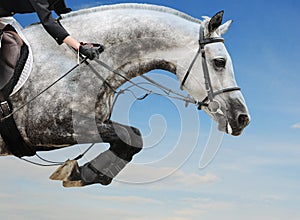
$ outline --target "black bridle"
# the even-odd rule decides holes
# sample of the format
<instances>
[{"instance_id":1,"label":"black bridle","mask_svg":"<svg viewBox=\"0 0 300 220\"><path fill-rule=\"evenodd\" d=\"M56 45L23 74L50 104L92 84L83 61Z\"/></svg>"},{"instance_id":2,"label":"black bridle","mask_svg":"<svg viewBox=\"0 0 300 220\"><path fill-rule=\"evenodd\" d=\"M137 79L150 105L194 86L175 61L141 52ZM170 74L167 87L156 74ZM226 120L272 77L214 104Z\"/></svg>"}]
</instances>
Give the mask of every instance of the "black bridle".
<instances>
[{"instance_id":1,"label":"black bridle","mask_svg":"<svg viewBox=\"0 0 300 220\"><path fill-rule=\"evenodd\" d=\"M200 25L199 42L199 48L183 79L181 83L181 89L182 89L199 55L201 54L203 71L205 82L205 87L207 92L207 96L201 101L198 101L198 109L201 110L203 106L208 107L210 102L211 103L215 103L217 101L214 101L214 97L221 94L234 91L241 90L239 87L232 87L219 90L215 92L213 90L207 64L205 51L204 47L208 44L220 42L224 43L224 39L220 37L209 38L205 38L204 33L204 29L202 25ZM221 104L217 103L217 108L219 108Z\"/></svg>"}]
</instances>

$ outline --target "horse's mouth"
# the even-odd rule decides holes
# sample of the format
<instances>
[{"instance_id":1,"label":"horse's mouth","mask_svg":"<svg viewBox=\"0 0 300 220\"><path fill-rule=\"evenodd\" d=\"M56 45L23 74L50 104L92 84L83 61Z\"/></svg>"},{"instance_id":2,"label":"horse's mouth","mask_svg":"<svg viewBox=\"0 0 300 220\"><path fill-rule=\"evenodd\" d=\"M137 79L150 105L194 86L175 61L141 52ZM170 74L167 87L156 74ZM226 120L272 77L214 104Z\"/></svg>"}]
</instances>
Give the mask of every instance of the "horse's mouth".
<instances>
[{"instance_id":1,"label":"horse's mouth","mask_svg":"<svg viewBox=\"0 0 300 220\"><path fill-rule=\"evenodd\" d=\"M224 110L224 112L220 109L214 113L210 112L208 108L203 108L204 111L213 119L217 122L219 131L224 132L233 136L237 136L241 135L244 129L250 122L250 118L247 114L243 113L239 113L238 116L234 117L232 116L236 114L229 114L229 112ZM235 120L232 118L236 118Z\"/></svg>"},{"instance_id":2,"label":"horse's mouth","mask_svg":"<svg viewBox=\"0 0 300 220\"><path fill-rule=\"evenodd\" d=\"M244 128L245 127L241 127L239 128L235 126L232 126L229 121L226 117L222 117L217 120L218 126L218 130L219 130L226 133L231 135L233 136L237 136L241 135Z\"/></svg>"},{"instance_id":3,"label":"horse's mouth","mask_svg":"<svg viewBox=\"0 0 300 220\"><path fill-rule=\"evenodd\" d=\"M224 132L233 136L237 136L241 135L244 129L250 122L251 121L249 121L243 125L239 126L238 127L234 121L232 121L230 122L227 117L224 116L218 117L217 121L218 125L219 132L220 131Z\"/></svg>"},{"instance_id":4,"label":"horse's mouth","mask_svg":"<svg viewBox=\"0 0 300 220\"><path fill-rule=\"evenodd\" d=\"M227 117L219 117L218 121L217 119L218 126L218 130L222 132L224 132L228 134L232 134L233 132L232 128L230 124L226 118Z\"/></svg>"},{"instance_id":5,"label":"horse's mouth","mask_svg":"<svg viewBox=\"0 0 300 220\"><path fill-rule=\"evenodd\" d=\"M229 123L227 123L226 130L225 131L226 133L234 136L238 136L241 135L241 134L243 130L244 129L238 130L235 129L235 130L232 129Z\"/></svg>"}]
</instances>

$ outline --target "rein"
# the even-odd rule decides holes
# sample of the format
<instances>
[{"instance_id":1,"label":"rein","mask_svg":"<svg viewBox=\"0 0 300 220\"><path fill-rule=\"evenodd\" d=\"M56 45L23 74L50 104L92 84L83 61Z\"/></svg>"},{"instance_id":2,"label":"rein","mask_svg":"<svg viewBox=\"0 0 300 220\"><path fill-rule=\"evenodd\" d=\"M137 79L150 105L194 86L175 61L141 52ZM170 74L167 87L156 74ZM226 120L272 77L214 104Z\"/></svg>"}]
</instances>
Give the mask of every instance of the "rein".
<instances>
[{"instance_id":1,"label":"rein","mask_svg":"<svg viewBox=\"0 0 300 220\"><path fill-rule=\"evenodd\" d=\"M123 74L118 71L113 69L113 68L102 61L98 59L93 59L96 63L122 78L127 82L131 83L133 85L126 89L118 91L114 89L88 61L87 57L83 58L81 55L81 60L77 64L48 86L33 97L25 103L14 110L6 116L0 119L0 123L1 122L12 116L35 100L51 88L64 78L71 73L81 65L84 63L88 66L95 75L117 95L117 97L125 91L129 91L130 87L134 86L143 90L147 93L143 96L138 98L134 95L137 100L143 100L151 94L168 97L174 99L178 100L183 101L188 105L190 103L194 104L198 104L198 102L188 96L185 96L156 82L145 76L141 75L142 78L149 82L147 84L152 85L162 90L165 94L158 93L148 89L140 85L141 83L136 83L134 82ZM169 95L173 94L176 96Z\"/></svg>"}]
</instances>

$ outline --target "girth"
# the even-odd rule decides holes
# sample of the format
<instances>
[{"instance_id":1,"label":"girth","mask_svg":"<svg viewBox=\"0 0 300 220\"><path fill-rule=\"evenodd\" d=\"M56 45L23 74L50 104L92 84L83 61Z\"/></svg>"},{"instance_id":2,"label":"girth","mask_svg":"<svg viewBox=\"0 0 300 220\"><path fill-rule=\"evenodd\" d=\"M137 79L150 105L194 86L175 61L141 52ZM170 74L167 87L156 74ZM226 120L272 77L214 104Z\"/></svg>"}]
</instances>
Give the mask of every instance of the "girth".
<instances>
[{"instance_id":1,"label":"girth","mask_svg":"<svg viewBox=\"0 0 300 220\"><path fill-rule=\"evenodd\" d=\"M0 64L0 119L9 115L13 111L13 107L9 98L9 96L12 92L14 88L17 83L26 62L29 52L28 47L22 40L14 30L13 26L7 25L1 32ZM8 150L14 155L18 157L27 156L33 156L36 152L25 142L18 129L13 116L10 116L5 119L0 121L0 133L2 138L5 143Z\"/></svg>"}]
</instances>

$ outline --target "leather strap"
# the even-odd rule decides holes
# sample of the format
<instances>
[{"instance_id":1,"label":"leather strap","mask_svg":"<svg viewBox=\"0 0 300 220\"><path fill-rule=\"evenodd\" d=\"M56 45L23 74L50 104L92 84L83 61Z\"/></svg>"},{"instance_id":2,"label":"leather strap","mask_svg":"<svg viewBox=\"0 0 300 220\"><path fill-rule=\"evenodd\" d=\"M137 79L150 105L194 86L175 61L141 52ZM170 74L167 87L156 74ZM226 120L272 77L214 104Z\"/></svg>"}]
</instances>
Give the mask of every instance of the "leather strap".
<instances>
[{"instance_id":1,"label":"leather strap","mask_svg":"<svg viewBox=\"0 0 300 220\"><path fill-rule=\"evenodd\" d=\"M15 156L20 157L27 156L31 156L35 155L35 150L25 142L18 129L14 119L12 116L11 116L6 119L0 123L0 133L3 140L7 146L7 149ZM12 105L9 99L7 97L6 101L2 95L2 92L0 92L0 109L1 117L4 117L12 112Z\"/></svg>"}]
</instances>

